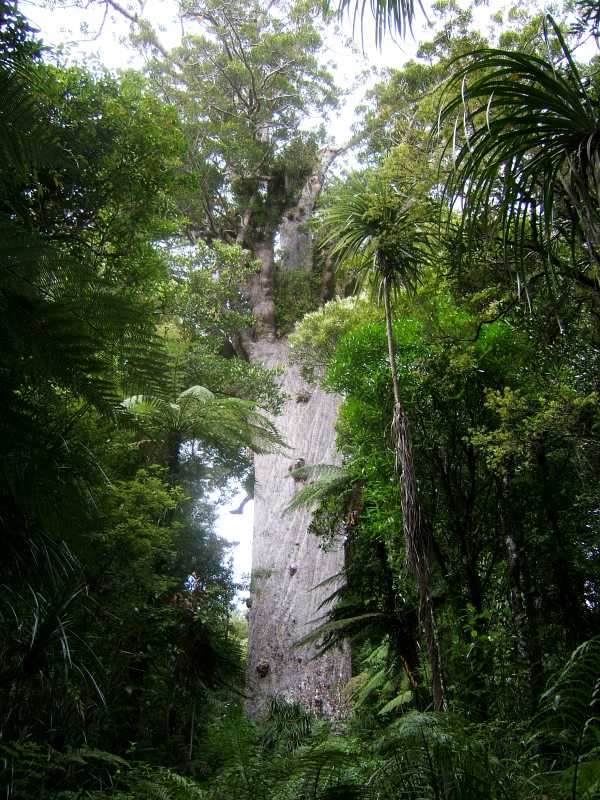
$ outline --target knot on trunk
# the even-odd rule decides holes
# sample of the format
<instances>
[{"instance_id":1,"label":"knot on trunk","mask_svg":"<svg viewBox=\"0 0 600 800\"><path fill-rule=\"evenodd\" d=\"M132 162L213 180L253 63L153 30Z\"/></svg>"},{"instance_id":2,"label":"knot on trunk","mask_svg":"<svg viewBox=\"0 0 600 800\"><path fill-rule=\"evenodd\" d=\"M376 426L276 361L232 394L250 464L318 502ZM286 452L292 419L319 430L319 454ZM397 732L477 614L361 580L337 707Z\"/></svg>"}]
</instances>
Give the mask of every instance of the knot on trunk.
<instances>
[{"instance_id":1,"label":"knot on trunk","mask_svg":"<svg viewBox=\"0 0 600 800\"><path fill-rule=\"evenodd\" d=\"M256 672L260 678L265 678L270 671L270 667L269 663L265 661L261 661L256 667Z\"/></svg>"}]
</instances>

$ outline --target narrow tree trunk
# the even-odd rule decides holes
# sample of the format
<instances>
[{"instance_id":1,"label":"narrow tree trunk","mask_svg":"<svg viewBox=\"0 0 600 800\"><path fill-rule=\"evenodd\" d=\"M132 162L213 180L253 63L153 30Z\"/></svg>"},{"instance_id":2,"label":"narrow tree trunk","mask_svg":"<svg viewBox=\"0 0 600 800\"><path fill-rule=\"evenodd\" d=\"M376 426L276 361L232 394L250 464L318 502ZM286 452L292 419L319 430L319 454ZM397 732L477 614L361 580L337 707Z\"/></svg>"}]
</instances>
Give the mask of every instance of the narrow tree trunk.
<instances>
[{"instance_id":1,"label":"narrow tree trunk","mask_svg":"<svg viewBox=\"0 0 600 800\"><path fill-rule=\"evenodd\" d=\"M396 462L396 469L400 477L401 501L407 563L416 576L419 592L419 616L425 635L431 674L433 702L435 710L445 710L446 706L435 612L430 587L431 555L431 533L420 502L414 467L409 421L400 398L399 381L396 367L389 285L388 281L384 278L383 286L388 352L395 404L392 430L394 439Z\"/></svg>"},{"instance_id":2,"label":"narrow tree trunk","mask_svg":"<svg viewBox=\"0 0 600 800\"><path fill-rule=\"evenodd\" d=\"M572 650L587 636L583 615L583 588L581 580L571 567L574 561L560 517L560 496L553 489L553 478L543 442L540 442L535 450L538 467L540 473L542 492L542 501L540 511L540 530L546 526L552 535L552 568L557 596L557 601L562 617L567 647Z\"/></svg>"},{"instance_id":3,"label":"narrow tree trunk","mask_svg":"<svg viewBox=\"0 0 600 800\"><path fill-rule=\"evenodd\" d=\"M402 409L395 355L395 345L393 333L390 291L390 287L387 279L384 279L383 286L383 292L388 352L388 357L392 381L393 392L395 405Z\"/></svg>"},{"instance_id":4,"label":"narrow tree trunk","mask_svg":"<svg viewBox=\"0 0 600 800\"><path fill-rule=\"evenodd\" d=\"M348 647L336 649L315 660L315 646L296 648L295 643L316 628L328 611L326 601L341 581L339 575L345 565L342 542L327 551L321 548L319 539L307 531L312 513L303 509L286 514L286 508L296 491L303 485L290 475L290 469L301 457L307 464L336 462L334 429L338 400L317 388L308 386L300 377L297 367L289 366L286 341L268 342L263 340L251 344L251 357L270 367L282 367L281 387L288 396L282 414L274 420L290 448L286 453L256 456L255 508L247 685L247 711L252 714L259 713L270 696L276 695L302 702L306 707L330 717L342 716L347 708L341 690L351 676L350 652Z\"/></svg>"}]
</instances>

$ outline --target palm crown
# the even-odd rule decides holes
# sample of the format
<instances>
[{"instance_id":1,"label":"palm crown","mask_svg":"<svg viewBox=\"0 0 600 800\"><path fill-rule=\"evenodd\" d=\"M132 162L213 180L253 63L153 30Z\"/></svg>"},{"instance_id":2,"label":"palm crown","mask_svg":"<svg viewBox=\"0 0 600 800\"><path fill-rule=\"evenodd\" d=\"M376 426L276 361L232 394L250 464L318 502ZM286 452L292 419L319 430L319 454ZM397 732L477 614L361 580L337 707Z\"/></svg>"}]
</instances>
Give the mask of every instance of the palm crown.
<instances>
[{"instance_id":1,"label":"palm crown","mask_svg":"<svg viewBox=\"0 0 600 800\"><path fill-rule=\"evenodd\" d=\"M350 179L336 197L333 205L324 212L323 221L328 232L324 240L324 245L332 245L332 254L342 260L351 259L357 267L359 281L374 281L380 290L385 281L390 287L413 289L418 281L420 266L423 262L426 239L425 231L411 212L412 202L394 186L382 180L366 180L356 177Z\"/></svg>"},{"instance_id":2,"label":"palm crown","mask_svg":"<svg viewBox=\"0 0 600 800\"><path fill-rule=\"evenodd\" d=\"M564 234L570 239L575 235L583 241L591 262L599 263L600 231L597 220L600 207L600 110L592 83L584 80L556 24L549 16L548 20L560 46L561 65L533 54L494 49L481 49L467 55L467 62L449 81L448 88L453 94L440 111L440 125L448 121L454 122L454 133L445 150L455 149L460 130L463 138L454 155L454 166L444 189L451 205L459 204L463 207L462 225L471 235L493 212L498 213L505 243L515 240L522 257L529 241L539 241L547 252L554 240ZM546 39L550 50L550 40L546 29Z\"/></svg>"}]
</instances>

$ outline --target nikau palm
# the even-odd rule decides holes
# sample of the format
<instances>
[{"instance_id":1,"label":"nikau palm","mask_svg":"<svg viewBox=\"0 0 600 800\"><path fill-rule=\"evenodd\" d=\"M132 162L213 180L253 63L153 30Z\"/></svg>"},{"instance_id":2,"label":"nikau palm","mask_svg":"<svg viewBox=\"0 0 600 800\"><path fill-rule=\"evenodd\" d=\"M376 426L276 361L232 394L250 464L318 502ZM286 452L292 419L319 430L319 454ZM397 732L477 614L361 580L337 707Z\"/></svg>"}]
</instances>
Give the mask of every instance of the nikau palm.
<instances>
[{"instance_id":1,"label":"nikau palm","mask_svg":"<svg viewBox=\"0 0 600 800\"><path fill-rule=\"evenodd\" d=\"M408 31L412 32L412 26L415 15L415 0L369 0L368 5L374 21L376 44L380 47L386 32L397 33L400 37L404 37ZM361 31L364 27L365 13L367 6L367 0L338 0L336 11L340 17L347 12L352 16L354 27L359 20ZM327 11L331 10L331 3L327 0L323 5ZM417 4L422 13L425 13L421 0L417 0Z\"/></svg>"},{"instance_id":2,"label":"nikau palm","mask_svg":"<svg viewBox=\"0 0 600 800\"><path fill-rule=\"evenodd\" d=\"M464 56L466 63L450 80L448 88L453 94L440 111L440 125L454 121L454 135L445 147L454 150L454 166L445 187L445 193L451 205L459 204L463 207L462 226L472 235L491 212L498 215L506 243L514 241L523 257L528 241L542 242L545 253L549 251L558 234L566 234L570 240L580 239L587 251L588 266L571 276L586 286L598 278L600 259L600 107L593 85L583 79L559 30L552 19L548 18L560 45L562 57L560 66L534 54L496 49L480 49ZM462 144L456 144L462 133Z\"/></svg>"},{"instance_id":3,"label":"nikau palm","mask_svg":"<svg viewBox=\"0 0 600 800\"><path fill-rule=\"evenodd\" d=\"M394 444L396 468L400 478L401 503L407 562L418 582L420 620L425 633L430 666L434 706L438 711L446 708L434 608L431 590L431 531L420 501L415 471L409 420L401 398L396 359L391 302L392 293L402 288L412 290L418 280L420 265L423 259L424 233L410 213L410 204L393 187L383 183L367 184L359 179L349 181L325 215L325 224L329 232L325 241L333 246L334 256L356 260L363 277L374 281L379 297L383 299L385 314L389 362L394 398L392 433Z\"/></svg>"}]
</instances>

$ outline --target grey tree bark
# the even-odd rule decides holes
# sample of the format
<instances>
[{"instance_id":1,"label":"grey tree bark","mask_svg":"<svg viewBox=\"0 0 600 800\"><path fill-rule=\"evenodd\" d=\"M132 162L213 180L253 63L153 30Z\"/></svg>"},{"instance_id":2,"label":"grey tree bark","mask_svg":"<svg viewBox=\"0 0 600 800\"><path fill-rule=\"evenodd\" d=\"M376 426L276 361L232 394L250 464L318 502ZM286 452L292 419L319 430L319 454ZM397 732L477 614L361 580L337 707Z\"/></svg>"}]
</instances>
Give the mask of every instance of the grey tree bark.
<instances>
[{"instance_id":1,"label":"grey tree bark","mask_svg":"<svg viewBox=\"0 0 600 800\"><path fill-rule=\"evenodd\" d=\"M347 709L342 689L351 677L350 649L346 645L317 658L314 644L298 648L295 643L314 630L327 614L326 600L340 583L345 560L342 542L327 552L321 548L319 540L307 530L312 516L309 510L285 511L299 485L289 471L302 458L306 464L336 463L334 427L339 399L303 382L297 368L289 363L286 338L276 340L272 326L272 253L260 247L253 249L263 268L250 291L257 322L257 340L244 343L251 359L280 370L280 385L287 398L282 412L275 421L289 449L281 454L255 456L255 494L247 691L247 712L258 714L270 696L276 695L300 702L315 712L330 717L342 717ZM306 182L295 206L289 209L279 228L282 268L311 271L313 263L313 246L309 223L327 171L334 159L344 148L322 148L311 176Z\"/></svg>"},{"instance_id":2,"label":"grey tree bark","mask_svg":"<svg viewBox=\"0 0 600 800\"><path fill-rule=\"evenodd\" d=\"M252 345L252 357L270 367L282 367L281 386L288 397L282 413L275 421L290 450L279 454L256 456L255 463L256 470L251 596L247 685L247 711L252 714L259 712L271 694L302 702L306 707L330 717L343 716L347 707L341 690L351 677L350 651L348 647L340 648L315 659L316 650L313 645L297 648L296 642L313 630L328 611L322 604L340 583L344 560L342 543L327 552L322 549L318 539L308 531L311 515L310 511L302 510L286 513L286 508L300 484L290 474L290 468L301 458L308 464L336 461L334 427L339 399L307 384L301 379L297 367L289 365L286 340L276 342L258 341Z\"/></svg>"},{"instance_id":3,"label":"grey tree bark","mask_svg":"<svg viewBox=\"0 0 600 800\"><path fill-rule=\"evenodd\" d=\"M337 148L325 147L320 150L315 168L304 186L296 205L288 210L280 226L279 230L282 265L284 269L300 269L311 271L313 264L313 242L309 224L313 213L316 201L321 191L326 174L336 157L349 147L347 145Z\"/></svg>"}]
</instances>

